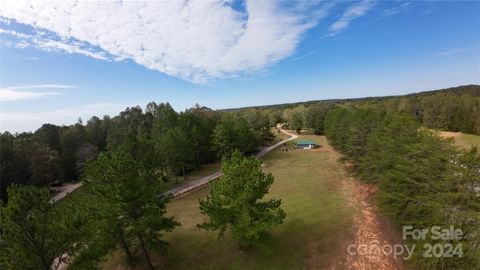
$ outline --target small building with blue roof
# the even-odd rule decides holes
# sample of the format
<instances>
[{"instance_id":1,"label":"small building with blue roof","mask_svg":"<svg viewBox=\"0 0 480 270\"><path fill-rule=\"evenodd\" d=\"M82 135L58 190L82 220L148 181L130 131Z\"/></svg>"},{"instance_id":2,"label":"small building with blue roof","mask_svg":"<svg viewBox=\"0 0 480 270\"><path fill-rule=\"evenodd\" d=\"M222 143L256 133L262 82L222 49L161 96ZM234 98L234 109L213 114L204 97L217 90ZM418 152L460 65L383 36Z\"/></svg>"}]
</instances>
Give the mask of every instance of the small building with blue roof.
<instances>
[{"instance_id":1,"label":"small building with blue roof","mask_svg":"<svg viewBox=\"0 0 480 270\"><path fill-rule=\"evenodd\" d=\"M319 146L318 145L315 141L314 141L310 139L305 139L307 140L300 140L296 141L295 148L298 149L313 149Z\"/></svg>"}]
</instances>

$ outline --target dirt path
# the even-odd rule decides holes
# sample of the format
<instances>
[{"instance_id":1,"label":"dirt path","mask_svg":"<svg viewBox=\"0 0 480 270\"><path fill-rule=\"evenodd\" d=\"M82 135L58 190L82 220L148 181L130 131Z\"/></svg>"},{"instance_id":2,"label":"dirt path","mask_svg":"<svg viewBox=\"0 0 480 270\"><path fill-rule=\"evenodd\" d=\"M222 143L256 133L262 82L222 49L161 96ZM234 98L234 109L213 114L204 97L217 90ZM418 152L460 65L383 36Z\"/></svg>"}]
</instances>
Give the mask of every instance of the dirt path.
<instances>
[{"instance_id":1,"label":"dirt path","mask_svg":"<svg viewBox=\"0 0 480 270\"><path fill-rule=\"evenodd\" d=\"M353 219L354 229L353 241L348 245L345 259L342 269L373 269L377 270L384 269L405 269L403 261L400 257L396 259L390 254L386 254L376 247L392 246L394 244L402 244L397 232L390 223L379 216L377 206L372 201L372 197L377 191L377 187L363 183L355 179L350 180L344 180L342 184L344 191L348 197L350 206L356 209ZM357 248L362 246L367 248L367 253ZM351 251L358 254L351 255Z\"/></svg>"},{"instance_id":2,"label":"dirt path","mask_svg":"<svg viewBox=\"0 0 480 270\"><path fill-rule=\"evenodd\" d=\"M401 257L395 259L393 255L387 255L375 247L382 247L387 245L402 244L401 236L397 230L386 220L379 215L378 208L374 199L376 193L379 189L374 185L370 185L350 177L342 177L340 183L342 191L348 199L348 206L354 209L352 220L353 220L353 234L350 239L344 243L343 253L338 255L333 262L331 269L371 270L376 270L407 269ZM332 158L337 159L342 156L331 145L325 145L323 151L327 151L332 153ZM360 247L366 247L367 253L364 248L357 249ZM347 169L350 167L348 163L346 165Z\"/></svg>"}]
</instances>

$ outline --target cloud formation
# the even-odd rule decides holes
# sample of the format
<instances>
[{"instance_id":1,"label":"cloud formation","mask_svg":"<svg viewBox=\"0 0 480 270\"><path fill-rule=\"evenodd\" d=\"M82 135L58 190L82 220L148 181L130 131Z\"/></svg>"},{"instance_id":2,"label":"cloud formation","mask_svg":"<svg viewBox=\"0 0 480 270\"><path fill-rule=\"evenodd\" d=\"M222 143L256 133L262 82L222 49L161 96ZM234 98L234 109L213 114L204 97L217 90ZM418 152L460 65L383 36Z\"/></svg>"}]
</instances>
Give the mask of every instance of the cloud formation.
<instances>
[{"instance_id":1,"label":"cloud formation","mask_svg":"<svg viewBox=\"0 0 480 270\"><path fill-rule=\"evenodd\" d=\"M36 35L32 37L18 37L26 40L17 46L33 45L48 50L59 50L71 53L80 53L97 59L118 61L128 59L153 70L157 70L172 76L199 83L203 83L211 79L232 77L266 68L292 54L306 31L317 23L319 18L325 15L325 7L315 1L295 3L280 1L268 1L248 0L239 8L235 1L227 0L202 1L198 0L164 1L44 1L17 0L15 1L2 1L0 8L0 16L7 19L39 29L45 30L46 35ZM350 17L355 17L358 12L351 11ZM57 37L48 34L53 32Z\"/></svg>"},{"instance_id":2,"label":"cloud formation","mask_svg":"<svg viewBox=\"0 0 480 270\"><path fill-rule=\"evenodd\" d=\"M373 7L374 3L370 0L365 0L352 4L348 6L340 18L332 24L330 25L329 29L330 33L326 36L334 36L341 31L345 29L350 25L351 21L364 15Z\"/></svg>"},{"instance_id":3,"label":"cloud formation","mask_svg":"<svg viewBox=\"0 0 480 270\"><path fill-rule=\"evenodd\" d=\"M400 5L391 7L386 9L382 12L382 16L389 16L394 15L402 11L407 9L411 6L410 2L401 2Z\"/></svg>"},{"instance_id":4,"label":"cloud formation","mask_svg":"<svg viewBox=\"0 0 480 270\"><path fill-rule=\"evenodd\" d=\"M459 48L455 48L443 51L436 53L437 56L448 56L454 54L460 53L466 51L467 49L468 48L460 47Z\"/></svg>"},{"instance_id":5,"label":"cloud formation","mask_svg":"<svg viewBox=\"0 0 480 270\"><path fill-rule=\"evenodd\" d=\"M42 91L38 92L28 91L22 89L39 89L43 90L60 89L66 89L74 87L69 85L51 84L44 84L42 85L29 85L12 87L4 88L0 88L0 102L15 101L32 99L36 99L48 96L60 95L60 92L46 92Z\"/></svg>"},{"instance_id":6,"label":"cloud formation","mask_svg":"<svg viewBox=\"0 0 480 270\"><path fill-rule=\"evenodd\" d=\"M11 89L26 89L39 88L46 89L44 88L55 89L66 89L73 88L75 87L70 85L54 84L41 84L39 85L26 85L22 86L8 87Z\"/></svg>"},{"instance_id":7,"label":"cloud formation","mask_svg":"<svg viewBox=\"0 0 480 270\"><path fill-rule=\"evenodd\" d=\"M55 92L39 92L23 91L19 91L11 89L0 89L0 101L4 102L7 101L15 101L29 99L35 99L47 96L58 95L61 93Z\"/></svg>"}]
</instances>

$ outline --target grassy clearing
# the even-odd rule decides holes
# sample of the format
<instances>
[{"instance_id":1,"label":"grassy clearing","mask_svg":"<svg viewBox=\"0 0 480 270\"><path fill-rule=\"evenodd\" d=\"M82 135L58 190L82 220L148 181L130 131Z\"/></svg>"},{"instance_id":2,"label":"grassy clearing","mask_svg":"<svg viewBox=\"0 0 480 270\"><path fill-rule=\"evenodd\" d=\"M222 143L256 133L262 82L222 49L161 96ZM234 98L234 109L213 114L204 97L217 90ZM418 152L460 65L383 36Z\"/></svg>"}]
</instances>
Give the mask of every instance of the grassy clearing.
<instances>
[{"instance_id":1,"label":"grassy clearing","mask_svg":"<svg viewBox=\"0 0 480 270\"><path fill-rule=\"evenodd\" d=\"M259 250L240 251L227 235L225 239L218 239L215 233L207 232L195 226L205 220L198 208L198 200L208 194L208 187L204 188L172 201L168 208L168 214L174 216L182 225L173 232L166 235L166 240L171 243L167 256L154 256L155 263L163 269L318 269L329 268L337 255L343 253L344 243L351 238L351 224L352 209L347 206L347 200L340 188L340 181L347 176L342 164L337 162L339 156L328 146L324 137L307 135L323 146L317 150L293 150L293 142L289 143L288 152L276 149L264 157L264 171L273 173L275 180L269 196L282 199L282 208L288 213L284 223L272 232L271 242L273 249L270 253ZM118 250L106 261L105 269L118 269L124 255ZM137 269L143 269L140 265Z\"/></svg>"},{"instance_id":2,"label":"grassy clearing","mask_svg":"<svg viewBox=\"0 0 480 270\"><path fill-rule=\"evenodd\" d=\"M476 146L480 148L480 135L466 134L460 132L456 132L440 131L440 136L447 138L453 138L454 140L454 144L458 146L466 149L470 149L471 147Z\"/></svg>"}]
</instances>

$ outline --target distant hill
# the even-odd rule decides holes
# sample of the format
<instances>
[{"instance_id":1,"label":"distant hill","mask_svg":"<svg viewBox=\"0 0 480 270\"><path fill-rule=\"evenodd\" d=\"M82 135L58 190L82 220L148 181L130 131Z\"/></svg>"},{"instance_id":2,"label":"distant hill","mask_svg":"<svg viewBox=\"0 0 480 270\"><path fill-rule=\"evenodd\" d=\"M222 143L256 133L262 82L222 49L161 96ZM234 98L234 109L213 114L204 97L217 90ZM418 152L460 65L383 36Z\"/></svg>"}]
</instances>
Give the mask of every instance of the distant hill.
<instances>
[{"instance_id":1,"label":"distant hill","mask_svg":"<svg viewBox=\"0 0 480 270\"><path fill-rule=\"evenodd\" d=\"M431 96L439 94L454 94L458 96L469 96L480 97L480 85L474 85L472 84L436 90L424 91L401 95L384 96L372 97L352 98L342 99L335 99L315 100L299 102L267 105L241 107L237 108L223 109L218 111L232 111L250 109L277 109L294 107L299 105L303 105L307 106L316 103L330 103L332 104L366 102L378 101L382 101L390 99L396 99L405 97L410 98Z\"/></svg>"}]
</instances>

